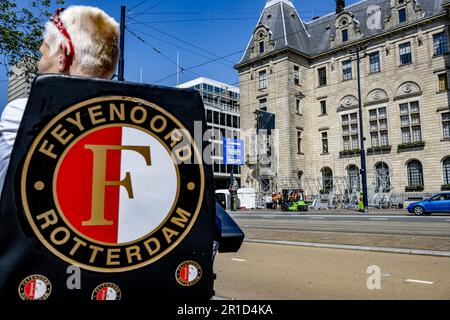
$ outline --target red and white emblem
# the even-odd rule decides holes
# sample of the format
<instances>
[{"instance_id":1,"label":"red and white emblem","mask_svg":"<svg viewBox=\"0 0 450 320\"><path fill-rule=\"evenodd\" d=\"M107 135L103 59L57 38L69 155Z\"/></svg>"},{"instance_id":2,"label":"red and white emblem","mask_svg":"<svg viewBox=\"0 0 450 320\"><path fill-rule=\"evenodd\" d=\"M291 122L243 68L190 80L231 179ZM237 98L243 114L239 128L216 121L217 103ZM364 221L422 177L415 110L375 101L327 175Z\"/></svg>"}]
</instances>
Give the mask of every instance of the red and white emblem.
<instances>
[{"instance_id":1,"label":"red and white emblem","mask_svg":"<svg viewBox=\"0 0 450 320\"><path fill-rule=\"evenodd\" d=\"M94 131L83 137L73 145L61 159L56 181L57 202L68 223L80 233L98 242L112 244L121 244L135 241L147 235L162 223L172 208L178 194L178 171L169 151L156 138L137 128L121 126L115 126Z\"/></svg>"},{"instance_id":2,"label":"red and white emblem","mask_svg":"<svg viewBox=\"0 0 450 320\"><path fill-rule=\"evenodd\" d=\"M200 266L197 262L191 261L186 261L179 265L176 271L176 278L178 283L184 286L191 286L197 283L201 278L202 274L202 270Z\"/></svg>"},{"instance_id":3,"label":"red and white emblem","mask_svg":"<svg viewBox=\"0 0 450 320\"><path fill-rule=\"evenodd\" d=\"M20 283L19 288L19 294L22 300L46 300L49 296L51 292L51 284L49 280L45 277L41 275L33 275L26 278Z\"/></svg>"},{"instance_id":4,"label":"red and white emblem","mask_svg":"<svg viewBox=\"0 0 450 320\"><path fill-rule=\"evenodd\" d=\"M199 213L204 196L205 182L201 153L188 130L172 115L160 107L148 102L128 97L102 97L83 102L64 111L49 122L35 139L28 153L22 170L21 193L25 213L35 234L44 245L56 255L67 262L93 271L106 272L123 272L140 268L156 261L177 246L190 231Z\"/></svg>"},{"instance_id":5,"label":"red and white emblem","mask_svg":"<svg viewBox=\"0 0 450 320\"><path fill-rule=\"evenodd\" d=\"M102 301L119 300L121 299L121 293L120 288L116 285L112 283L104 283L95 288L92 294L92 300Z\"/></svg>"}]
</instances>

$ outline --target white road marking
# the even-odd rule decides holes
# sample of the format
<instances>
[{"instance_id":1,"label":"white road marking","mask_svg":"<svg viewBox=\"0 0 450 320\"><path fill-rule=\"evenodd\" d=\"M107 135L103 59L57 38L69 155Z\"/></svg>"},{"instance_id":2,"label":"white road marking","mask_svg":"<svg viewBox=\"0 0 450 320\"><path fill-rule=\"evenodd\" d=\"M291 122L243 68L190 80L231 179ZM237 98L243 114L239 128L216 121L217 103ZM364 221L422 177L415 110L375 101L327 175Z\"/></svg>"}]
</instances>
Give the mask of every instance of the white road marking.
<instances>
[{"instance_id":1,"label":"white road marking","mask_svg":"<svg viewBox=\"0 0 450 320\"><path fill-rule=\"evenodd\" d=\"M445 220L448 222L450 222L450 219Z\"/></svg>"},{"instance_id":2,"label":"white road marking","mask_svg":"<svg viewBox=\"0 0 450 320\"><path fill-rule=\"evenodd\" d=\"M406 282L416 283L423 284L434 284L434 282L427 281L417 280L411 279L407 279Z\"/></svg>"},{"instance_id":3,"label":"white road marking","mask_svg":"<svg viewBox=\"0 0 450 320\"><path fill-rule=\"evenodd\" d=\"M232 261L241 262L245 262L247 261L243 259L239 259L233 258L235 259L231 259Z\"/></svg>"},{"instance_id":4,"label":"white road marking","mask_svg":"<svg viewBox=\"0 0 450 320\"><path fill-rule=\"evenodd\" d=\"M392 275L390 274L381 274L382 277L389 277Z\"/></svg>"},{"instance_id":5,"label":"white road marking","mask_svg":"<svg viewBox=\"0 0 450 320\"><path fill-rule=\"evenodd\" d=\"M379 221L388 221L388 219L386 218L371 218L368 220Z\"/></svg>"},{"instance_id":6,"label":"white road marking","mask_svg":"<svg viewBox=\"0 0 450 320\"><path fill-rule=\"evenodd\" d=\"M310 217L311 220L325 220L325 217Z\"/></svg>"}]
</instances>

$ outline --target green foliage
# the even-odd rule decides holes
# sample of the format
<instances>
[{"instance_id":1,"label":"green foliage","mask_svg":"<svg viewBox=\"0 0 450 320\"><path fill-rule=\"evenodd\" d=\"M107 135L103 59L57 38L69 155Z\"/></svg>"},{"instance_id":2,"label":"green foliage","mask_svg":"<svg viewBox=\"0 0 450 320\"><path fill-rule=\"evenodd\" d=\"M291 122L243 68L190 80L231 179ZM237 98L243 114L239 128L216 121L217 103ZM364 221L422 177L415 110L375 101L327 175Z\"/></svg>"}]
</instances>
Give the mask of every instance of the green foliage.
<instances>
[{"instance_id":1,"label":"green foliage","mask_svg":"<svg viewBox=\"0 0 450 320\"><path fill-rule=\"evenodd\" d=\"M19 8L15 2L7 0L0 0L0 55L4 57L3 61L0 61L0 65L9 66L16 65L24 70L25 74L29 75L37 73L37 66L36 62L40 57L39 48L42 42L42 37L44 29L44 24L53 13L48 10L55 5L63 5L65 0L28 0L28 7Z\"/></svg>"}]
</instances>

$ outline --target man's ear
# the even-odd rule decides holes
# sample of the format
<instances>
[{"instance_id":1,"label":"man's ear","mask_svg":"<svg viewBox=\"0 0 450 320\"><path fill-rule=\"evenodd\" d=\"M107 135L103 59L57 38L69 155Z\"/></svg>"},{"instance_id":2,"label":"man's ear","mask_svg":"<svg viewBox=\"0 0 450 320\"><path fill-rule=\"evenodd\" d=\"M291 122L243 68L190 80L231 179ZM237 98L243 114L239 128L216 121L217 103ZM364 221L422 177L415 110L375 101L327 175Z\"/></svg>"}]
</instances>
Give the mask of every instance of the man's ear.
<instances>
[{"instance_id":1,"label":"man's ear","mask_svg":"<svg viewBox=\"0 0 450 320\"><path fill-rule=\"evenodd\" d=\"M59 60L58 63L58 71L61 73L67 73L69 70L71 66L71 58L68 54L68 49L67 47L63 42L60 46Z\"/></svg>"}]
</instances>

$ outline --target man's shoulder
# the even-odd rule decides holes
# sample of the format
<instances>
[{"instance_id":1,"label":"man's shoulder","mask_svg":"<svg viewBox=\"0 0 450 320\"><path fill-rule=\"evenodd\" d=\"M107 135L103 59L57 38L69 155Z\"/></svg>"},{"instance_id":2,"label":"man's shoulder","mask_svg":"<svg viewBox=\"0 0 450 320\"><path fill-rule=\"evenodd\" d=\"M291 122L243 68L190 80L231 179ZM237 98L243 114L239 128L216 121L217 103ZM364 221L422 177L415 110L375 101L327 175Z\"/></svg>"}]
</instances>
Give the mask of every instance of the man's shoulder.
<instances>
[{"instance_id":1,"label":"man's shoulder","mask_svg":"<svg viewBox=\"0 0 450 320\"><path fill-rule=\"evenodd\" d=\"M27 98L23 98L21 99L17 99L10 102L6 105L2 113L1 118L1 123L4 124L10 122L16 123L21 121L24 111L28 100Z\"/></svg>"}]
</instances>

